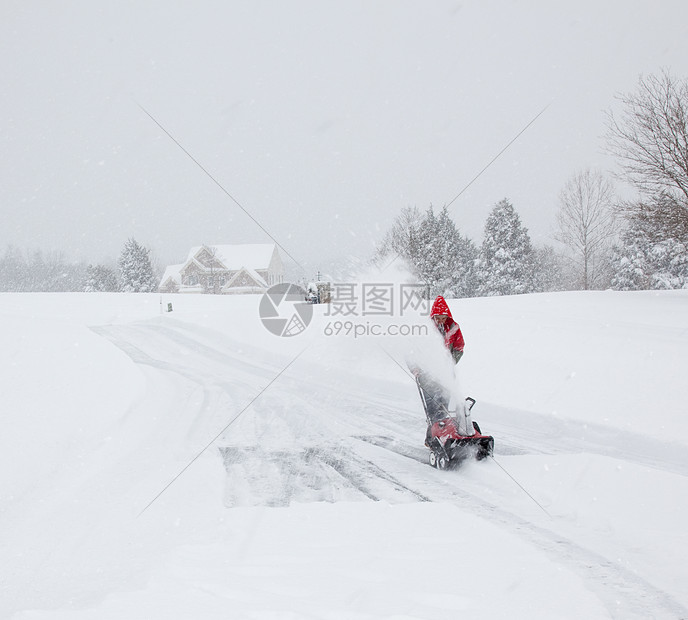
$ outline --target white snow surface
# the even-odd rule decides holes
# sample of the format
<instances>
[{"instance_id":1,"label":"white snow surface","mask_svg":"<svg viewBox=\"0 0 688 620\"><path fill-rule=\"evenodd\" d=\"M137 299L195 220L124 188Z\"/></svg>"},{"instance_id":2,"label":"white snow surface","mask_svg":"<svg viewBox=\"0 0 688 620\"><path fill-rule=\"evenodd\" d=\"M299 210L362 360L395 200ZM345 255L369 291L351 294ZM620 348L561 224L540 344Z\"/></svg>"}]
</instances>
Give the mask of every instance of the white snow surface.
<instances>
[{"instance_id":1,"label":"white snow surface","mask_svg":"<svg viewBox=\"0 0 688 620\"><path fill-rule=\"evenodd\" d=\"M258 296L186 296L131 294L0 294L0 390L3 422L0 447L0 617L19 620L202 619L416 619L446 617L486 619L688 618L688 380L688 291L667 292L582 292L448 301L468 343L458 367L462 391L478 400L472 415L495 440L494 460L467 461L451 472L430 468L424 443L425 422L415 385L404 368L403 353L415 345L403 337L324 336L332 319L320 305L307 331L290 339L273 336L260 324Z\"/></svg>"}]
</instances>

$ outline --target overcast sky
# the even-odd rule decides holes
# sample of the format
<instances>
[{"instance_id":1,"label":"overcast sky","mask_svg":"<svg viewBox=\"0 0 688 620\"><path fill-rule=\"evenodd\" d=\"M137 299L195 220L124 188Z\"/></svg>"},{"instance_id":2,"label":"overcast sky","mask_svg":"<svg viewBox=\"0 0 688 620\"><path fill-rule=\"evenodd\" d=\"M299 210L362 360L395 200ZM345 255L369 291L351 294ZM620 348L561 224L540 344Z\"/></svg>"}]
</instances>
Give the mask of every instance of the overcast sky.
<instances>
[{"instance_id":1,"label":"overcast sky","mask_svg":"<svg viewBox=\"0 0 688 620\"><path fill-rule=\"evenodd\" d=\"M271 241L143 111L144 107L309 273L346 254L366 259L403 206L440 207L449 202L548 104L546 111L449 208L461 231L480 242L486 216L499 199L511 200L536 244L550 243L559 190L570 176L586 167L610 170L615 162L603 154L604 110L615 106L615 93L635 91L639 75L670 69L676 77L688 78L688 4L684 0L540 2L425 0L245 0L176 2L137 0L117 2L0 0L0 252L7 246L64 250L69 257L93 262L116 258L126 238L134 236L164 263L182 261L191 245Z\"/></svg>"}]
</instances>

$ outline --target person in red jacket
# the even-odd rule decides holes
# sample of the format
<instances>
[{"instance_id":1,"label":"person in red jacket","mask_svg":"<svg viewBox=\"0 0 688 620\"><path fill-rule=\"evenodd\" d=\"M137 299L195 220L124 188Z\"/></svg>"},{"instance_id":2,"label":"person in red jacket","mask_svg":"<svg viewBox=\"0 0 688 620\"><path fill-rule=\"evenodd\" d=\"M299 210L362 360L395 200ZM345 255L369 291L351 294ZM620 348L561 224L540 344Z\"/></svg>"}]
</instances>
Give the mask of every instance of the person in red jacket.
<instances>
[{"instance_id":1,"label":"person in red jacket","mask_svg":"<svg viewBox=\"0 0 688 620\"><path fill-rule=\"evenodd\" d=\"M442 385L421 370L415 370L415 374L428 420L428 426L426 436L426 445L429 445L432 424L451 415L449 408L450 394L446 386ZM456 365L463 355L465 342L460 327L453 317L446 301L442 296L438 296L433 304L430 315L444 341L445 346L449 352L454 363Z\"/></svg>"},{"instance_id":2,"label":"person in red jacket","mask_svg":"<svg viewBox=\"0 0 688 620\"><path fill-rule=\"evenodd\" d=\"M433 304L430 315L438 329L443 336L445 345L449 351L455 363L458 363L463 354L465 341L460 328L453 318L450 310L445 300L442 296L438 296Z\"/></svg>"}]
</instances>

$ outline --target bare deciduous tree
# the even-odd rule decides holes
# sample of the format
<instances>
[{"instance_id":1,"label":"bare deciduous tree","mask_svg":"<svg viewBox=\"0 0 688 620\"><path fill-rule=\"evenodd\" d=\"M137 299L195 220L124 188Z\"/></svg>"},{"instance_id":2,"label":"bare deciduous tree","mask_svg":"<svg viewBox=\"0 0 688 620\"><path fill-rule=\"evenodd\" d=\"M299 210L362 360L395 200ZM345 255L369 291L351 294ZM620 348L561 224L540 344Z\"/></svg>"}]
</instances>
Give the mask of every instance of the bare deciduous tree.
<instances>
[{"instance_id":1,"label":"bare deciduous tree","mask_svg":"<svg viewBox=\"0 0 688 620\"><path fill-rule=\"evenodd\" d=\"M627 179L645 195L651 199L621 204L622 211L633 217L639 215L665 224L657 229L661 236L680 238L679 233L688 229L688 80L675 80L666 69L659 77L652 75L640 78L637 92L617 96L623 107L619 117L610 111L607 115L607 149L618 158Z\"/></svg>"},{"instance_id":2,"label":"bare deciduous tree","mask_svg":"<svg viewBox=\"0 0 688 620\"><path fill-rule=\"evenodd\" d=\"M604 269L605 255L615 232L615 222L613 210L614 192L612 184L599 172L587 169L574 175L566 184L560 194L560 209L557 214L558 230L554 237L572 250L582 288L587 290L598 285Z\"/></svg>"}]
</instances>

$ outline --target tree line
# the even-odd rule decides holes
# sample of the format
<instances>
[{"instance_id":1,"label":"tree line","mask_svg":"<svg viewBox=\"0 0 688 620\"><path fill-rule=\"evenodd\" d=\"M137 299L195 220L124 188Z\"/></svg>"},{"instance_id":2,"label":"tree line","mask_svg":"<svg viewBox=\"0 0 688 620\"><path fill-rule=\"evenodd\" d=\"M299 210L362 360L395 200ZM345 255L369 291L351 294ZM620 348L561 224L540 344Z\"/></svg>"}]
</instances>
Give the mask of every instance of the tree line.
<instances>
[{"instance_id":1,"label":"tree line","mask_svg":"<svg viewBox=\"0 0 688 620\"><path fill-rule=\"evenodd\" d=\"M380 266L402 257L420 280L426 284L429 297L441 294L458 297L501 295L547 291L601 289L631 290L688 288L688 81L674 79L667 70L658 76L640 77L637 92L619 95L621 113L606 112L606 150L617 158L622 172L617 175L637 191L637 197L631 200L616 200L612 181L601 171L586 169L574 174L560 191L555 238L563 249L555 250L553 246L535 247L514 206L505 198L495 205L485 223L483 241L479 247L458 231L445 206L437 215L431 207L424 212L414 208L404 207L378 246L374 260Z\"/></svg>"},{"instance_id":2,"label":"tree line","mask_svg":"<svg viewBox=\"0 0 688 620\"><path fill-rule=\"evenodd\" d=\"M444 207L436 214L432 206L422 213L418 208L405 208L381 242L374 260L382 268L398 259L404 260L427 287L426 293L430 299L440 294L450 297L467 297L517 294L559 289L561 276L555 267L555 261L552 248L534 248L527 230L522 224L518 213L506 198L496 204L486 221L483 243L478 247L468 236L462 235Z\"/></svg>"},{"instance_id":3,"label":"tree line","mask_svg":"<svg viewBox=\"0 0 688 620\"><path fill-rule=\"evenodd\" d=\"M150 256L150 250L141 245L135 239L131 238L126 241L117 261L116 267L98 264L88 264L84 262L70 263L62 252L44 253L40 251L25 252L10 246L0 258L0 292L154 292L157 288L159 279Z\"/></svg>"},{"instance_id":4,"label":"tree line","mask_svg":"<svg viewBox=\"0 0 688 620\"><path fill-rule=\"evenodd\" d=\"M637 91L618 95L620 113L606 112L606 150L619 161L621 172L618 176L636 190L636 199L617 201L612 182L600 171L587 169L575 173L560 191L555 238L564 250L549 246L535 247L513 204L506 197L495 205L485 222L483 242L478 246L459 231L445 207L436 214L432 206L423 212L414 207L403 208L377 248L375 259L380 265L398 257L405 259L431 295L442 294L458 297L511 294L563 290L611 288L621 290L688 288L688 80L676 80L667 70L658 75L640 76ZM0 291L155 291L159 279L151 262L150 251L130 238L125 244L115 267L69 263L62 253L24 253L10 246L0 260Z\"/></svg>"}]
</instances>

